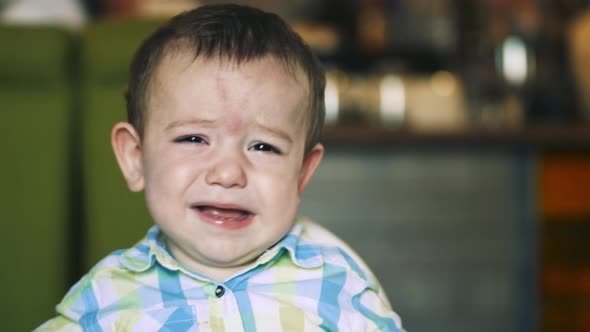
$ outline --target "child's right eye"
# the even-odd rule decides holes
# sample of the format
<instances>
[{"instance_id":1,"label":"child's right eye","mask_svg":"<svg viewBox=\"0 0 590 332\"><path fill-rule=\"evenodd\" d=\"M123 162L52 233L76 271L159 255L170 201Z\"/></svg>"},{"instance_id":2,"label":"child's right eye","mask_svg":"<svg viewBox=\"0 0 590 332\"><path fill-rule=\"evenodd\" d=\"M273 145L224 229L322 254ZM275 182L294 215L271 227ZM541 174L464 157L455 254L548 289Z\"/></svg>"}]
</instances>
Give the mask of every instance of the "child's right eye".
<instances>
[{"instance_id":1,"label":"child's right eye","mask_svg":"<svg viewBox=\"0 0 590 332\"><path fill-rule=\"evenodd\" d=\"M189 143L206 144L207 142L203 137L196 135L186 135L188 136L183 136L175 139L174 142L177 143Z\"/></svg>"}]
</instances>

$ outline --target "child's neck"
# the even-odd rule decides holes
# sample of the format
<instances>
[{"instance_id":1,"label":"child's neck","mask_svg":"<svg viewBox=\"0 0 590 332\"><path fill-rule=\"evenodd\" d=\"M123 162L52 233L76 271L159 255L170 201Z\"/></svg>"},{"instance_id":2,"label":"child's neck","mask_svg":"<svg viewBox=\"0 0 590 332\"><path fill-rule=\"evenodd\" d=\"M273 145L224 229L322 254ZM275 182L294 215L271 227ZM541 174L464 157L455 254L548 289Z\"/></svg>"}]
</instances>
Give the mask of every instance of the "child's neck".
<instances>
[{"instance_id":1,"label":"child's neck","mask_svg":"<svg viewBox=\"0 0 590 332\"><path fill-rule=\"evenodd\" d=\"M194 267L186 266L191 270L207 277L213 281L217 283L222 283L239 272L244 268L240 266L236 267L213 267L201 265L198 269Z\"/></svg>"},{"instance_id":2,"label":"child's neck","mask_svg":"<svg viewBox=\"0 0 590 332\"><path fill-rule=\"evenodd\" d=\"M222 266L208 265L200 262L191 257L187 253L171 243L168 243L168 248L171 254L177 261L179 263L187 268L191 271L198 273L208 278L217 283L221 283L236 275L238 272L242 271L252 263L233 266Z\"/></svg>"}]
</instances>

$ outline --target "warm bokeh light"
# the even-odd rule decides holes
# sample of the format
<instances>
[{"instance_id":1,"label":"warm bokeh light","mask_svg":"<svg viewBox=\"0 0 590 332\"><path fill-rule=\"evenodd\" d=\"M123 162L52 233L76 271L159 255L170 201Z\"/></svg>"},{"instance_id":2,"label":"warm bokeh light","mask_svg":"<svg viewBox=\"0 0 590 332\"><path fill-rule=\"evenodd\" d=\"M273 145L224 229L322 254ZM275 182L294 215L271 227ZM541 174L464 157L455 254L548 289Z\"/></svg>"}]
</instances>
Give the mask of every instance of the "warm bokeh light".
<instances>
[{"instance_id":1,"label":"warm bokeh light","mask_svg":"<svg viewBox=\"0 0 590 332\"><path fill-rule=\"evenodd\" d=\"M522 85L526 80L529 73L528 70L529 65L528 60L527 48L523 41L519 38L513 36L506 39L502 45L501 56L501 67L504 78L511 84L518 86Z\"/></svg>"},{"instance_id":2,"label":"warm bokeh light","mask_svg":"<svg viewBox=\"0 0 590 332\"><path fill-rule=\"evenodd\" d=\"M326 80L325 97L325 108L326 112L325 117L325 124L332 124L336 123L338 119L339 107L339 93L338 86L336 81L332 76L328 76Z\"/></svg>"},{"instance_id":3,"label":"warm bokeh light","mask_svg":"<svg viewBox=\"0 0 590 332\"><path fill-rule=\"evenodd\" d=\"M406 99L404 83L400 77L393 75L386 75L381 81L379 86L380 92L380 107L381 121L387 125L391 125L400 124L403 120L406 107Z\"/></svg>"}]
</instances>

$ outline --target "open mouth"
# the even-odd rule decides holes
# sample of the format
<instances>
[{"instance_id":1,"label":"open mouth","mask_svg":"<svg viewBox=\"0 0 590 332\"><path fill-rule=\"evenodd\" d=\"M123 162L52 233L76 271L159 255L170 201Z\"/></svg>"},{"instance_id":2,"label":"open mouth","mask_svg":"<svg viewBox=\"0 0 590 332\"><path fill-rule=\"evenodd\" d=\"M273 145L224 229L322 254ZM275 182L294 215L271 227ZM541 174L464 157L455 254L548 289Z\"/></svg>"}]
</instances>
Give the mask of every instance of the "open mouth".
<instances>
[{"instance_id":1,"label":"open mouth","mask_svg":"<svg viewBox=\"0 0 590 332\"><path fill-rule=\"evenodd\" d=\"M199 205L192 207L198 211L201 216L207 217L207 219L213 220L221 222L232 222L244 221L253 216L253 213L247 210L239 208L228 208L209 205Z\"/></svg>"},{"instance_id":2,"label":"open mouth","mask_svg":"<svg viewBox=\"0 0 590 332\"><path fill-rule=\"evenodd\" d=\"M228 230L236 230L244 228L251 224L254 219L254 213L237 206L222 206L203 204L193 206L193 208L202 221L220 228Z\"/></svg>"},{"instance_id":3,"label":"open mouth","mask_svg":"<svg viewBox=\"0 0 590 332\"><path fill-rule=\"evenodd\" d=\"M239 229L248 226L254 219L254 212L247 210L238 205L230 204L212 204L203 202L203 203L193 205L192 208L197 214L202 221L217 226L228 229Z\"/></svg>"}]
</instances>

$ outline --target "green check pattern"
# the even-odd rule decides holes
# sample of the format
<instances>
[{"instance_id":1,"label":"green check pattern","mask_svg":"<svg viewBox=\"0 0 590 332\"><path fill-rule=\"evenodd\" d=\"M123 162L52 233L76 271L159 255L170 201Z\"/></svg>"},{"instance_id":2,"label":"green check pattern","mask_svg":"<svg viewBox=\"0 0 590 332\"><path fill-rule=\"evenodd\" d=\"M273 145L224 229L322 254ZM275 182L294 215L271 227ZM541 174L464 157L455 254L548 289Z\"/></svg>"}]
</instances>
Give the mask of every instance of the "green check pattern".
<instances>
[{"instance_id":1,"label":"green check pattern","mask_svg":"<svg viewBox=\"0 0 590 332\"><path fill-rule=\"evenodd\" d=\"M221 283L217 283L204 276L189 270L177 262L168 251L160 229L156 226L152 227L145 238L131 249L114 252L99 263L70 290L57 308L58 316L39 327L37 331L282 331L402 331L399 317L391 310L387 297L374 276L358 256L343 242L322 227L308 220L300 219L283 239L265 252L247 268Z\"/></svg>"}]
</instances>

